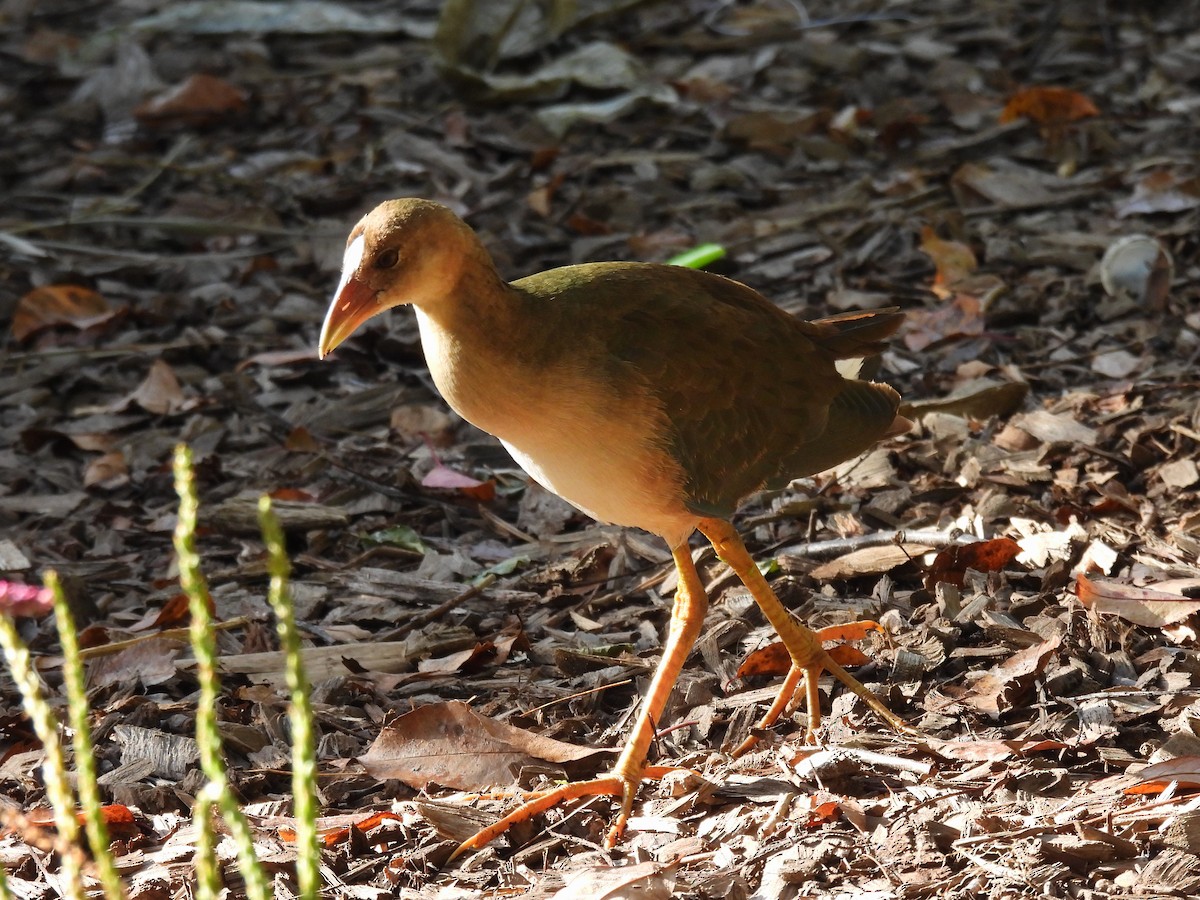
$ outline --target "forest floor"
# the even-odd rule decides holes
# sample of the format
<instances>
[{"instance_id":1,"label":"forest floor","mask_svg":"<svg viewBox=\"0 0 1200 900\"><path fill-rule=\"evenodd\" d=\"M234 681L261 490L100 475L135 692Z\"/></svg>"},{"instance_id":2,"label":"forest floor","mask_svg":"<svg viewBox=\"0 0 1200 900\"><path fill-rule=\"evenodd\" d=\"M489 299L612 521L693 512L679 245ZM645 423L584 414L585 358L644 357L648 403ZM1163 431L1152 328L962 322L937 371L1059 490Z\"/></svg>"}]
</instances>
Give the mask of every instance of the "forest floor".
<instances>
[{"instance_id":1,"label":"forest floor","mask_svg":"<svg viewBox=\"0 0 1200 900\"><path fill-rule=\"evenodd\" d=\"M63 575L82 624L104 797L133 811L137 827L117 843L131 897L190 897L195 690L177 599L171 450L181 440L194 448L203 513L200 545L218 619L224 681L219 711L232 778L280 885L288 882L289 734L254 501L269 492L284 515L317 718L327 897L1185 898L1200 895L1200 658L1196 650L1200 576L1200 165L1200 4L941 0L930 2L447 3L312 3L3 1L0 16L0 578L37 582L48 568ZM775 638L744 591L711 554L699 558L713 606L660 728L654 759L691 770L642 787L627 837L611 852L600 846L615 809L607 798L550 813L448 866L454 843L503 814L513 799L470 799L488 784L513 791L562 776L537 743L501 751L489 742L489 719L580 748L569 775L602 773L623 740L659 650L672 592L670 555L655 537L595 523L528 483L496 441L453 416L432 389L409 312L378 317L323 363L314 350L350 226L379 200L410 194L447 202L476 228L508 278L588 259L662 260L705 241L728 249L715 268L808 317L897 304L909 313L879 376L900 390L917 427L851 464L749 502L735 521L786 603L814 626L873 617L889 632L863 640L857 673L921 734L895 734L828 679L820 746L805 747L802 710L740 760L728 755L768 705L779 676L737 676L741 660ZM54 863L28 817L44 804L39 750L8 675L0 675L0 857L20 898L54 897ZM20 621L55 703L62 673L52 621ZM984 553L932 560L959 533L991 541Z\"/></svg>"}]
</instances>

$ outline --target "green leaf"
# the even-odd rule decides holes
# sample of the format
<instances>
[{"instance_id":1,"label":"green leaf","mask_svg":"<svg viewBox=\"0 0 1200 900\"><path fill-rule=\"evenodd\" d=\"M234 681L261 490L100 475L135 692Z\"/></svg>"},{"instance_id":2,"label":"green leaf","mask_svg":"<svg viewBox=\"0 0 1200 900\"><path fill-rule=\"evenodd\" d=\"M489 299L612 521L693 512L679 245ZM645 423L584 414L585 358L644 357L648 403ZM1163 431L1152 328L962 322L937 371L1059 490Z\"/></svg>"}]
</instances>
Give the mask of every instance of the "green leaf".
<instances>
[{"instance_id":1,"label":"green leaf","mask_svg":"<svg viewBox=\"0 0 1200 900\"><path fill-rule=\"evenodd\" d=\"M762 575L767 576L775 573L781 570L778 561L774 558L762 560L756 563L757 567Z\"/></svg>"},{"instance_id":2,"label":"green leaf","mask_svg":"<svg viewBox=\"0 0 1200 900\"><path fill-rule=\"evenodd\" d=\"M472 584L476 584L489 576L494 576L498 577L510 575L518 569L530 563L529 557L520 555L514 555L485 569L472 580Z\"/></svg>"},{"instance_id":3,"label":"green leaf","mask_svg":"<svg viewBox=\"0 0 1200 900\"><path fill-rule=\"evenodd\" d=\"M720 259L726 255L726 251L723 246L713 243L704 243L666 260L668 264L682 266L690 268L703 268Z\"/></svg>"},{"instance_id":4,"label":"green leaf","mask_svg":"<svg viewBox=\"0 0 1200 900\"><path fill-rule=\"evenodd\" d=\"M418 553L425 554L427 550L418 533L409 526L398 525L372 532L362 537L363 542L369 546L389 545L398 547Z\"/></svg>"}]
</instances>

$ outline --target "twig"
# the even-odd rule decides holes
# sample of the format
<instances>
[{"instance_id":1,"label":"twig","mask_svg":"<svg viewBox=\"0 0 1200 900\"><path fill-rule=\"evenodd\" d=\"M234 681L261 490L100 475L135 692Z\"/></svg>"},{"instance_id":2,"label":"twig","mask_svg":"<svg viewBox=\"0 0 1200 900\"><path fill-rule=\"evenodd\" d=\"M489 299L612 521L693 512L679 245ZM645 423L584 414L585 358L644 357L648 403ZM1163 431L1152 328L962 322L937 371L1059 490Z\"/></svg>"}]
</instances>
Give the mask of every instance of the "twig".
<instances>
[{"instance_id":1,"label":"twig","mask_svg":"<svg viewBox=\"0 0 1200 900\"><path fill-rule=\"evenodd\" d=\"M774 552L778 556L799 556L818 559L834 557L862 549L892 545L900 546L907 543L927 545L934 549L943 549L947 547L978 542L980 538L954 530L946 531L911 531L879 532L846 538L797 544L781 548Z\"/></svg>"}]
</instances>

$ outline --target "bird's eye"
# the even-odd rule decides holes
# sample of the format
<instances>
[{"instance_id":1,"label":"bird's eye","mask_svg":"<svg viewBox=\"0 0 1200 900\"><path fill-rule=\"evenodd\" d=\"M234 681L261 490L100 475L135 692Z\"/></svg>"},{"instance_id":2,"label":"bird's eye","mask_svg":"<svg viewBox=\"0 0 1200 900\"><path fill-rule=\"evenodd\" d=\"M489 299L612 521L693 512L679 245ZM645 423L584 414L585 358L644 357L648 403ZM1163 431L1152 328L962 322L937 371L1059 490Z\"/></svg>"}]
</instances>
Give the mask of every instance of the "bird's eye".
<instances>
[{"instance_id":1,"label":"bird's eye","mask_svg":"<svg viewBox=\"0 0 1200 900\"><path fill-rule=\"evenodd\" d=\"M393 268L399 263L399 252L394 248L385 248L375 255L373 263L374 267L380 269L388 269Z\"/></svg>"}]
</instances>

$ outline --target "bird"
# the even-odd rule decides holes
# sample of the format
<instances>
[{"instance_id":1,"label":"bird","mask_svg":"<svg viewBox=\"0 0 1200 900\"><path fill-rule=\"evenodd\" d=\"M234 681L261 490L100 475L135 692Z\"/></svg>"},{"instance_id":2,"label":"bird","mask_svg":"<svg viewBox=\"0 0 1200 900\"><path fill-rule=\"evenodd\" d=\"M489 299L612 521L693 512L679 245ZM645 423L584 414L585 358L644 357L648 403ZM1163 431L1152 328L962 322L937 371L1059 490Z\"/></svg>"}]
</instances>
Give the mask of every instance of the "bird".
<instances>
[{"instance_id":1,"label":"bird","mask_svg":"<svg viewBox=\"0 0 1200 900\"><path fill-rule=\"evenodd\" d=\"M789 652L792 667L759 726L770 728L799 695L801 681L808 710L806 740L814 742L820 722L818 676L830 672L896 731L912 733L911 727L828 655L818 634L790 615L761 573L730 520L742 501L760 489L778 489L855 457L910 425L898 412L900 397L891 386L841 375L837 361L878 356L904 317L895 307L805 321L735 280L685 267L644 262L598 262L564 266L506 283L477 233L451 209L431 200L406 198L385 201L361 218L347 237L341 276L320 332L318 354L323 359L369 319L396 306L413 306L428 370L441 396L461 417L498 438L532 479L599 521L644 529L665 539L677 571L677 585L661 656L623 750L609 774L536 793L514 811L463 842L450 858L483 846L512 826L563 802L591 796L619 797L620 806L605 843L613 848L624 831L642 779L661 778L671 768L647 765L648 754L671 691L703 626L708 600L690 549L690 538L699 530L747 588Z\"/></svg>"}]
</instances>

